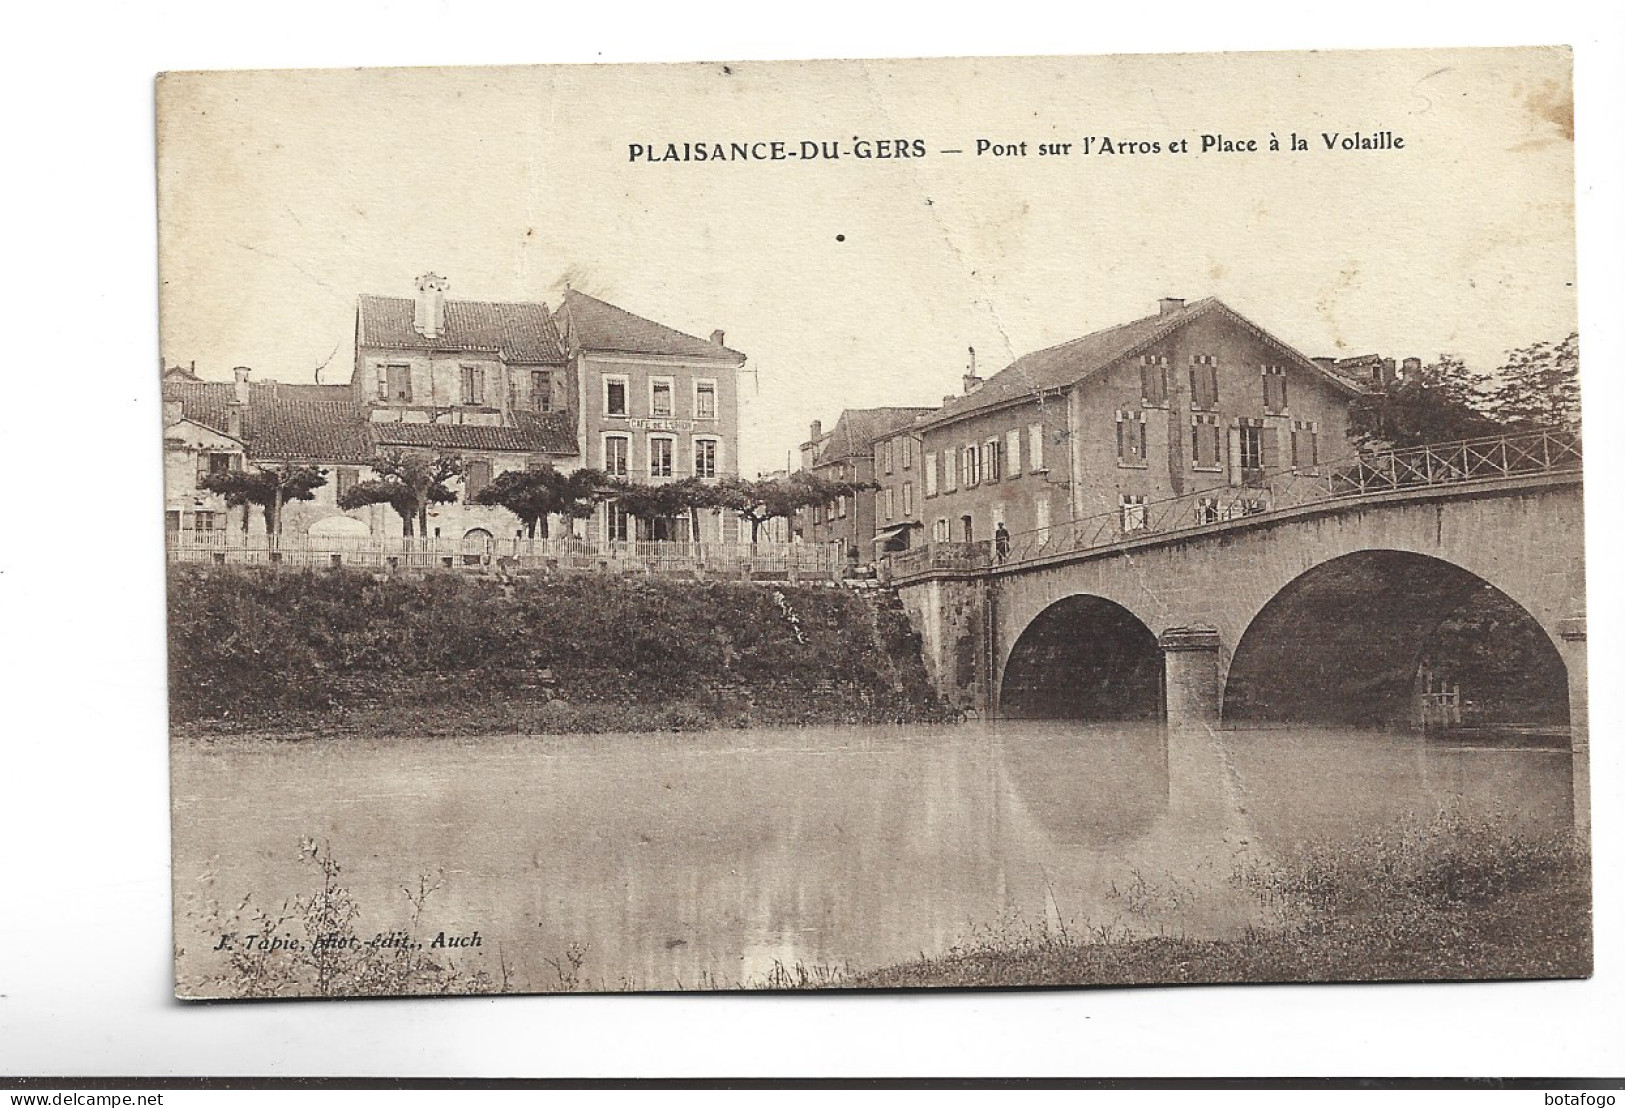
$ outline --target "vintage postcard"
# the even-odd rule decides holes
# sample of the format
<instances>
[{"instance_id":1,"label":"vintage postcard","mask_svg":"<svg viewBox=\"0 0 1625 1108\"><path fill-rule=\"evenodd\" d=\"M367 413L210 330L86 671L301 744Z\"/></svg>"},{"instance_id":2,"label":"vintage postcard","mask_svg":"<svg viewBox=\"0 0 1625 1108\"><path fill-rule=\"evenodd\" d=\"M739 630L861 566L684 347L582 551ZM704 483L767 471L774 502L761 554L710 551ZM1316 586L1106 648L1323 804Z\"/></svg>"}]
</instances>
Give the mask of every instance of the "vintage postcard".
<instances>
[{"instance_id":1,"label":"vintage postcard","mask_svg":"<svg viewBox=\"0 0 1625 1108\"><path fill-rule=\"evenodd\" d=\"M181 998L1584 977L1591 972L1586 633L1570 52L1519 49L164 74L157 83L164 483L168 585L176 991Z\"/></svg>"}]
</instances>

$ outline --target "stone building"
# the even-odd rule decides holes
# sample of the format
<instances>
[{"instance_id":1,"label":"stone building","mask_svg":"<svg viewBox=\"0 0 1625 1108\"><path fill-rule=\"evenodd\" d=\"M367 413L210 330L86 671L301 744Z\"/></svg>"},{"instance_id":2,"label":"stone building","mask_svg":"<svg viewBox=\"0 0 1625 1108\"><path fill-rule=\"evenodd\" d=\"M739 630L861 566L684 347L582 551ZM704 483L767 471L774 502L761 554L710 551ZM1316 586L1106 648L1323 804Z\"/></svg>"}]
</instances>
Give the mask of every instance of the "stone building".
<instances>
[{"instance_id":1,"label":"stone building","mask_svg":"<svg viewBox=\"0 0 1625 1108\"><path fill-rule=\"evenodd\" d=\"M647 319L583 293L569 289L558 314L570 379L580 389L579 432L587 464L632 481L659 484L694 476L707 481L738 473L739 372L747 357L727 347L720 329L701 339ZM735 541L739 522L731 513L712 511L700 514L700 535L691 535L689 518L631 521L625 511L612 503L601 506L592 521L594 535L613 540Z\"/></svg>"},{"instance_id":2,"label":"stone building","mask_svg":"<svg viewBox=\"0 0 1625 1108\"><path fill-rule=\"evenodd\" d=\"M472 549L522 533L518 519L504 509L473 504L478 492L502 472L548 464L563 472L591 464L632 480L660 482L690 475L712 478L737 471L737 373L746 356L723 346L720 331L707 343L582 294L568 292L557 316L544 303L449 300L447 279L426 273L412 297L360 296L357 304L353 374L348 385L293 385L250 380L252 370L238 366L231 382L201 381L191 367L163 371L167 531L205 534L229 527L264 530L254 510L228 510L221 498L196 487L199 476L214 470L288 461L327 469L329 479L310 502L290 502L283 515L283 534L390 538L402 534L401 517L384 504L345 512L336 503L351 486L376 476L369 464L382 449L418 449L461 458L466 474L450 483L458 500L428 508L428 537L457 539ZM593 521L550 520L550 535L683 538L667 520L629 526L624 512L602 509ZM715 540L725 529L712 512L704 539Z\"/></svg>"},{"instance_id":3,"label":"stone building","mask_svg":"<svg viewBox=\"0 0 1625 1108\"><path fill-rule=\"evenodd\" d=\"M877 484L876 441L890 441L895 434L934 410L922 406L843 410L830 432L824 432L820 422L812 422L808 440L801 445L801 468L831 480ZM884 501L882 492L864 491L817 508L802 509L798 522L804 542L837 544L848 561L870 562L875 558L877 526L889 528L897 517L897 503ZM914 465L912 456L908 457L908 469Z\"/></svg>"},{"instance_id":4,"label":"stone building","mask_svg":"<svg viewBox=\"0 0 1625 1108\"><path fill-rule=\"evenodd\" d=\"M1145 526L1150 504L1195 493L1191 511L1228 511L1251 495L1263 509L1268 477L1289 469L1309 473L1343 449L1350 402L1362 389L1300 353L1214 298L1191 303L1169 298L1152 315L1024 356L985 381L967 376L965 391L915 424L920 459L918 515L932 541L986 543L1002 524L1011 535L1047 535L1051 527L1073 520L1114 518L1124 532Z\"/></svg>"}]
</instances>

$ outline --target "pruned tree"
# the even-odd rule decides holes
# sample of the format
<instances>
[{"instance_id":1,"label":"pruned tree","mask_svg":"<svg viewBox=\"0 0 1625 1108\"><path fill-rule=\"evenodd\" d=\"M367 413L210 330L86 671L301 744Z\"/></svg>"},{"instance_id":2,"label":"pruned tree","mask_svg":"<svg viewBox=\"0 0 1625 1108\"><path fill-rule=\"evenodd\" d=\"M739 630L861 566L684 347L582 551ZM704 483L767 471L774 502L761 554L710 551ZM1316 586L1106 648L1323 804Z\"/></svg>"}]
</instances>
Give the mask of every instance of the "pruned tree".
<instances>
[{"instance_id":1,"label":"pruned tree","mask_svg":"<svg viewBox=\"0 0 1625 1108\"><path fill-rule=\"evenodd\" d=\"M596 502L604 496L607 480L600 470L585 468L562 474L549 463L533 469L509 470L500 474L474 497L475 503L504 507L516 515L525 526L530 538L547 537L547 520L550 515L560 515L569 518L584 518L590 515Z\"/></svg>"},{"instance_id":2,"label":"pruned tree","mask_svg":"<svg viewBox=\"0 0 1625 1108\"><path fill-rule=\"evenodd\" d=\"M1510 426L1535 426L1578 430L1581 425L1578 334L1572 333L1559 342L1541 342L1509 352L1504 364L1492 374L1483 395L1482 406L1497 419Z\"/></svg>"},{"instance_id":3,"label":"pruned tree","mask_svg":"<svg viewBox=\"0 0 1625 1108\"><path fill-rule=\"evenodd\" d=\"M718 496L718 485L695 477L689 477L663 484L643 484L614 479L607 483L604 491L632 516L645 521L683 516L689 520L691 535L699 535L699 511L721 506Z\"/></svg>"},{"instance_id":4,"label":"pruned tree","mask_svg":"<svg viewBox=\"0 0 1625 1108\"><path fill-rule=\"evenodd\" d=\"M402 518L404 536L414 536L414 523L418 534L427 534L427 509L429 504L455 503L458 494L447 486L448 481L463 474L465 467L461 457L418 450L391 448L379 452L370 463L377 477L354 486L339 498L339 507L349 510L382 503L390 505Z\"/></svg>"},{"instance_id":5,"label":"pruned tree","mask_svg":"<svg viewBox=\"0 0 1625 1108\"><path fill-rule=\"evenodd\" d=\"M776 518L790 519L803 508L822 507L843 497L874 489L873 482L836 481L807 471L799 471L786 478L765 478L752 480L736 477L725 477L714 486L717 505L732 511L751 526L751 544L758 543L762 526Z\"/></svg>"},{"instance_id":6,"label":"pruned tree","mask_svg":"<svg viewBox=\"0 0 1625 1108\"><path fill-rule=\"evenodd\" d=\"M292 500L309 501L314 500L314 490L327 484L327 471L314 466L284 462L280 463L253 463L251 469L206 474L198 479L198 487L221 495L230 507L258 506L263 510L267 535L279 535L282 529L282 507ZM247 516L245 512L244 526L246 530Z\"/></svg>"}]
</instances>

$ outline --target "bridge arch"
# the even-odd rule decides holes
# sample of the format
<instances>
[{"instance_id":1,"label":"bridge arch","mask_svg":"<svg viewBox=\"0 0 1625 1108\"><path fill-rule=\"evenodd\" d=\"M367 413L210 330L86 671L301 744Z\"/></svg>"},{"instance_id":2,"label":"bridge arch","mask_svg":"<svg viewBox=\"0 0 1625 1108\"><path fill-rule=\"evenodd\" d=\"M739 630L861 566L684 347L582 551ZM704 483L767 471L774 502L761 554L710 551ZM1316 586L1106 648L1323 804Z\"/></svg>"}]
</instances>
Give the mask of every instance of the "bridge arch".
<instances>
[{"instance_id":1,"label":"bridge arch","mask_svg":"<svg viewBox=\"0 0 1625 1108\"><path fill-rule=\"evenodd\" d=\"M1053 718L1103 720L1158 719L1162 709L1162 658L1155 633L1134 613L1114 599L1081 592L1056 600L1034 617L1011 647L997 693L997 714L1009 718Z\"/></svg>"},{"instance_id":2,"label":"bridge arch","mask_svg":"<svg viewBox=\"0 0 1625 1108\"><path fill-rule=\"evenodd\" d=\"M1235 644L1222 691L1223 720L1368 725L1421 723L1416 693L1424 672L1444 687L1458 689L1469 717L1484 723L1568 725L1570 676L1558 643L1530 609L1474 571L1446 558L1404 549L1370 548L1329 557L1285 582L1248 621Z\"/></svg>"}]
</instances>

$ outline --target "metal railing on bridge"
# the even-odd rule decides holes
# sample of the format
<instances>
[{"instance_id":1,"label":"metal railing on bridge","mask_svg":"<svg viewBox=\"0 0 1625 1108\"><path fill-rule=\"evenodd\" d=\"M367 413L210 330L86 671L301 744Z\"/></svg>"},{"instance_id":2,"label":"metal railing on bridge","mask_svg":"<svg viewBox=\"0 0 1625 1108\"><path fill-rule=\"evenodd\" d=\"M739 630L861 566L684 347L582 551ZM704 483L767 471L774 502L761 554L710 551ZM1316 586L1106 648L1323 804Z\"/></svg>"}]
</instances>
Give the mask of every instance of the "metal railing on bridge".
<instances>
[{"instance_id":1,"label":"metal railing on bridge","mask_svg":"<svg viewBox=\"0 0 1625 1108\"><path fill-rule=\"evenodd\" d=\"M1582 469L1582 443L1578 430L1546 429L1397 450L1365 451L1332 463L1267 472L1250 471L1242 485L1227 484L1157 501L1124 504L1115 510L982 542L939 542L885 557L881 575L893 581L930 572L979 571L1110 546L1148 536L1176 533L1268 514L1281 509L1351 497Z\"/></svg>"},{"instance_id":2,"label":"metal railing on bridge","mask_svg":"<svg viewBox=\"0 0 1625 1108\"><path fill-rule=\"evenodd\" d=\"M225 565L271 565L295 568L346 566L383 572L449 570L503 574L538 572L602 572L678 576L730 576L757 579L809 579L838 577L848 565L837 548L825 544L777 543L696 543L661 541L604 541L576 538L466 540L439 536L385 538L253 533L233 529L202 532L173 532L165 539L168 557L171 562Z\"/></svg>"}]
</instances>

